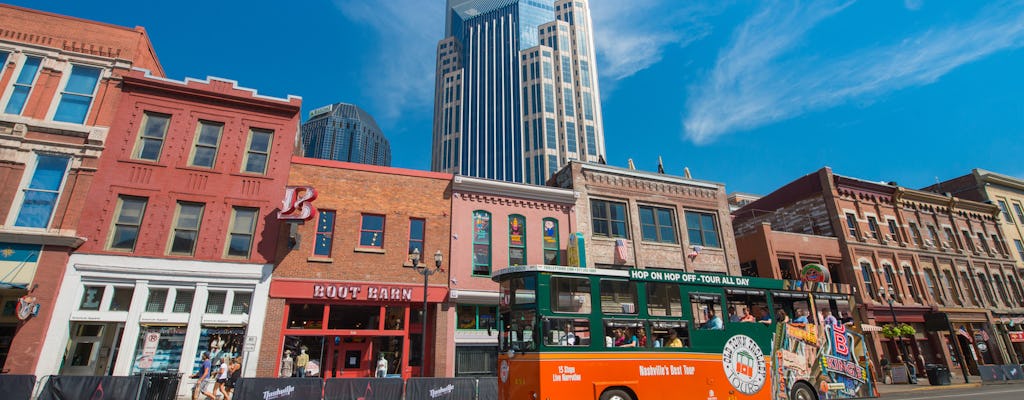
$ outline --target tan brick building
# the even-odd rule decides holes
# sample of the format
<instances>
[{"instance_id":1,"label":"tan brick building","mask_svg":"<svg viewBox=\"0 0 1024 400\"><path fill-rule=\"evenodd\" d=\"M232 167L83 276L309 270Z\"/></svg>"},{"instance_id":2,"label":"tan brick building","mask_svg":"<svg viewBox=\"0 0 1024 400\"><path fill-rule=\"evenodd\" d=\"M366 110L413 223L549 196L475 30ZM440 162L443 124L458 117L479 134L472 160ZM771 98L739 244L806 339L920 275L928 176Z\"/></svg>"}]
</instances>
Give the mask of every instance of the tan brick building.
<instances>
[{"instance_id":1,"label":"tan brick building","mask_svg":"<svg viewBox=\"0 0 1024 400\"><path fill-rule=\"evenodd\" d=\"M1001 273L1005 276L1006 294L1012 307L992 309L999 338L1009 351L1010 360L1017 364L1024 363L1024 305L1024 240L1024 179L979 169L973 169L971 173L936 184L925 189L950 194L955 197L994 204L1000 208L999 225L1002 239L998 244L1000 252L1012 255L1016 262L1015 268L1004 268ZM1000 283L996 280L997 288Z\"/></svg>"},{"instance_id":2,"label":"tan brick building","mask_svg":"<svg viewBox=\"0 0 1024 400\"><path fill-rule=\"evenodd\" d=\"M282 254L272 278L257 375L267 377L298 374L300 354L305 349L309 362L305 374L329 377L358 377L373 376L377 358L382 353L389 362L388 373L404 377L419 376L423 358L421 334L427 334L426 376L443 375L452 368L446 365L452 334L448 322L436 323L441 304L447 299L452 175L334 161L294 157L290 173L289 185L314 188L319 195L311 204L317 209L310 221L283 229L284 240ZM429 277L427 292L429 316L423 320L424 276L409 268L409 254L412 248L420 250L421 263L433 268L435 252L442 258L441 271ZM283 368L282 360L291 357L294 369Z\"/></svg>"},{"instance_id":3,"label":"tan brick building","mask_svg":"<svg viewBox=\"0 0 1024 400\"><path fill-rule=\"evenodd\" d=\"M1013 269L1013 259L999 243L996 206L931 192L905 188L892 183L871 182L835 174L826 167L790 183L735 212L734 226L738 237L757 235L767 222L772 230L827 237L837 240L842 261L829 263L833 280L854 286L861 320L866 329L895 322L911 324L916 330L915 338L902 352L896 342L882 337L878 332L866 332L876 354L894 361L901 352L917 362L920 372L926 363L943 363L952 368L958 367L954 345L962 350L968 367L976 374L978 364L1000 364L1010 362L1005 348L993 336L993 310L1018 307L1000 293L1006 290L1005 279ZM926 332L923 322L925 312L945 312L960 335L946 331ZM799 255L791 266L798 269L805 262ZM752 260L759 256L743 253L740 260ZM772 269L758 266L757 271L776 272ZM745 243L740 249L746 251L754 246Z\"/></svg>"},{"instance_id":4,"label":"tan brick building","mask_svg":"<svg viewBox=\"0 0 1024 400\"><path fill-rule=\"evenodd\" d=\"M580 192L575 206L577 227L586 242L586 263L588 267L609 268L664 268L700 272L739 275L739 265L725 188L722 184L657 173L646 172L600 164L572 161L552 178L553 185Z\"/></svg>"}]
</instances>

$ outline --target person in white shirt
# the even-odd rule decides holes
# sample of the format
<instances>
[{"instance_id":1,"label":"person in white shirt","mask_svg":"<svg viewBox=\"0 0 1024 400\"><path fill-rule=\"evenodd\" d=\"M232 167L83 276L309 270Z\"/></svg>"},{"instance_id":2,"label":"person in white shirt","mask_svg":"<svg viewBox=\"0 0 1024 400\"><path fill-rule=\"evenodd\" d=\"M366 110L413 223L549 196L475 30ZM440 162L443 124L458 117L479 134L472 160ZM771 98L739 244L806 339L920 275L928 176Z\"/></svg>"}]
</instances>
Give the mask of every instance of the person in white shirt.
<instances>
[{"instance_id":1,"label":"person in white shirt","mask_svg":"<svg viewBox=\"0 0 1024 400\"><path fill-rule=\"evenodd\" d=\"M230 398L227 388L225 385L229 375L230 359L227 355L223 355L216 374L216 381L213 392L215 396L223 395L222 399L226 400Z\"/></svg>"}]
</instances>

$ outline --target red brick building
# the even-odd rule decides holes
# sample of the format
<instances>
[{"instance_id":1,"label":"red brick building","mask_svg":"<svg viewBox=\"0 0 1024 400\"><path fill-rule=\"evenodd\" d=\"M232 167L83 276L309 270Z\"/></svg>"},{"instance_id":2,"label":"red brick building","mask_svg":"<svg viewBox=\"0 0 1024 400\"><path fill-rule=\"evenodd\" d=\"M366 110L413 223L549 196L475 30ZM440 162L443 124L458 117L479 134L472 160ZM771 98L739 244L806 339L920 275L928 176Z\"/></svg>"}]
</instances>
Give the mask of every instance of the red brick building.
<instances>
[{"instance_id":1,"label":"red brick building","mask_svg":"<svg viewBox=\"0 0 1024 400\"><path fill-rule=\"evenodd\" d=\"M438 322L440 307L448 298L451 195L452 175L369 165L295 157L292 161L289 184L298 187L313 187L319 194L312 203L317 210L313 220L303 224L295 224L287 234L294 247L288 251L283 249L273 276L263 333L264 341L259 350L259 376L272 377L303 374L307 376L340 377L373 376L380 354L388 361L387 374L405 377L419 376L424 365L426 376L444 376L452 333L448 324ZM411 268L409 253L418 248L421 258L419 265L435 269L435 254L441 258L441 270L427 278L428 316L423 319L424 277ZM424 334L427 338L425 357L421 342Z\"/></svg>"},{"instance_id":2,"label":"red brick building","mask_svg":"<svg viewBox=\"0 0 1024 400\"><path fill-rule=\"evenodd\" d=\"M893 360L902 353L918 363L918 371L923 371L924 363L942 363L957 369L956 348L961 350L968 367L976 374L978 364L1002 364L1008 361L1006 350L994 339L991 309L1017 306L998 294L1004 290L1001 271L1012 271L1014 262L998 232L996 219L1000 209L994 205L959 199L942 194L905 188L892 183L877 183L834 174L829 167L798 179L736 211L734 221L737 237L762 236L774 241L777 235L759 233L768 222L772 230L826 237L837 240L841 259L838 267L822 246L798 246L797 252L822 253L830 268L833 280L854 286L862 320L868 328L895 322L910 324L917 332L902 350L896 341L885 338L877 332L866 332L876 355ZM926 332L923 317L930 311L946 313L957 332ZM752 243L741 243L741 260L763 259ZM789 265L798 269L806 262L798 254ZM773 265L770 271L758 260L757 272L775 273ZM771 252L778 259L784 258L777 249Z\"/></svg>"},{"instance_id":3,"label":"red brick building","mask_svg":"<svg viewBox=\"0 0 1024 400\"><path fill-rule=\"evenodd\" d=\"M0 317L0 362L5 373L36 374L43 339L49 334L48 329L70 252L83 243L87 234L80 230L79 221L86 220L83 211L89 201L88 193L120 101L121 78L133 67L145 68L162 77L163 72L144 29L122 27L0 4L0 216L0 276L8 277L0 285L0 298L5 310ZM20 301L26 313L16 317L16 306Z\"/></svg>"},{"instance_id":4,"label":"red brick building","mask_svg":"<svg viewBox=\"0 0 1024 400\"><path fill-rule=\"evenodd\" d=\"M214 357L242 355L245 341L260 341L270 273L277 258L280 224L275 216L285 189L301 106L301 98L280 99L263 96L232 81L221 79L175 81L150 75L144 70L131 70L120 78L122 94L82 213L78 232L85 240L67 262L60 296L56 301L37 374L128 375L144 371L171 371L189 376L195 371L200 352L208 351ZM253 376L259 359L247 356L243 365L243 375ZM149 355L141 342L155 336L158 344Z\"/></svg>"}]
</instances>

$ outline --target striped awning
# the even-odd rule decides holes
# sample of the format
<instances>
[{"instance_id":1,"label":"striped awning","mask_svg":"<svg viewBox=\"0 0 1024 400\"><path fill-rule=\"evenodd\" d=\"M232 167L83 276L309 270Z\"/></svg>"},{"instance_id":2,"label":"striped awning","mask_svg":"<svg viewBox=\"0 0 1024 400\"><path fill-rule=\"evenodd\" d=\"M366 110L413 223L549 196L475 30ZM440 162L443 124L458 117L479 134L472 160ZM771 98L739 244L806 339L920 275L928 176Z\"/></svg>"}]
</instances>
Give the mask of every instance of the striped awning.
<instances>
[{"instance_id":1,"label":"striped awning","mask_svg":"<svg viewBox=\"0 0 1024 400\"><path fill-rule=\"evenodd\" d=\"M884 329L880 326L864 323L860 325L863 332L880 332Z\"/></svg>"}]
</instances>

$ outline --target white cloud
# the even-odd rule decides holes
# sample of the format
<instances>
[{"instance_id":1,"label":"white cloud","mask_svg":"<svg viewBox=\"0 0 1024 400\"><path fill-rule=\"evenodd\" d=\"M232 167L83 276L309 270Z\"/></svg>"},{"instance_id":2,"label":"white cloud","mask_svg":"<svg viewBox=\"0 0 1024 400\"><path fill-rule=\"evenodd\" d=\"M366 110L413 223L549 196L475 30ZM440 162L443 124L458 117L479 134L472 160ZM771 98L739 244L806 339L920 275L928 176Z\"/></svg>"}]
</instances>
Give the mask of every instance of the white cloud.
<instances>
[{"instance_id":1,"label":"white cloud","mask_svg":"<svg viewBox=\"0 0 1024 400\"><path fill-rule=\"evenodd\" d=\"M984 9L972 20L962 24L929 30L890 45L863 49L846 55L828 59L791 56L808 31L823 20L841 11L847 5L813 2L804 8L771 3L739 27L730 43L721 53L707 79L690 88L684 125L687 137L696 143L707 143L724 134L758 127L853 100L870 101L872 97L907 87L930 84L957 67L974 61L1001 50L1019 47L1024 43L1024 11L1021 3L1009 3Z\"/></svg>"},{"instance_id":2,"label":"white cloud","mask_svg":"<svg viewBox=\"0 0 1024 400\"><path fill-rule=\"evenodd\" d=\"M707 17L722 12L726 2L711 2L712 5L690 2L681 3L674 0L637 0L627 1L613 0L595 1L590 3L600 74L613 80L621 80L647 68L660 61L667 47L674 44L683 47L710 34L712 26L702 20Z\"/></svg>"},{"instance_id":3,"label":"white cloud","mask_svg":"<svg viewBox=\"0 0 1024 400\"><path fill-rule=\"evenodd\" d=\"M353 54L352 57L365 57L369 60L359 60L360 64L366 65L363 72L366 83L365 90L374 103L373 108L380 111L378 122L397 119L404 113L414 110L426 110L429 114L433 100L434 73L437 42L442 39L444 23L444 1L403 0L377 1L353 0L335 0L335 5L349 20L367 25L372 28L379 46L377 53L363 55ZM358 41L371 39L364 37L336 38L343 41Z\"/></svg>"}]
</instances>

